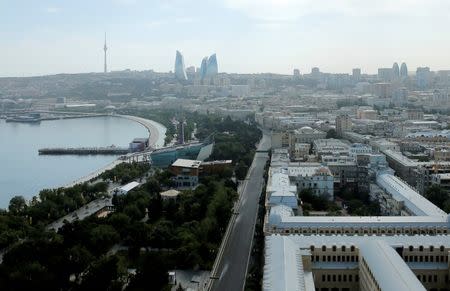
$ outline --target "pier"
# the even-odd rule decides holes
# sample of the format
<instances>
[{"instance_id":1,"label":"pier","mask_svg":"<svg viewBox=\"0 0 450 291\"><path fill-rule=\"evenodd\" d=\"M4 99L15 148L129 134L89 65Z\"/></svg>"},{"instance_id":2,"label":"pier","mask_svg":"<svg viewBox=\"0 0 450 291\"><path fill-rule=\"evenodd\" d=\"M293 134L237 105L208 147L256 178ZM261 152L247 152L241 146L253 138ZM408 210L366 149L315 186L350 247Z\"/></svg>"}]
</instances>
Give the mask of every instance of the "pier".
<instances>
[{"instance_id":1,"label":"pier","mask_svg":"<svg viewBox=\"0 0 450 291\"><path fill-rule=\"evenodd\" d=\"M44 148L38 150L39 155L123 155L129 153L129 149L119 147L112 146L108 147L92 147L70 148Z\"/></svg>"}]
</instances>

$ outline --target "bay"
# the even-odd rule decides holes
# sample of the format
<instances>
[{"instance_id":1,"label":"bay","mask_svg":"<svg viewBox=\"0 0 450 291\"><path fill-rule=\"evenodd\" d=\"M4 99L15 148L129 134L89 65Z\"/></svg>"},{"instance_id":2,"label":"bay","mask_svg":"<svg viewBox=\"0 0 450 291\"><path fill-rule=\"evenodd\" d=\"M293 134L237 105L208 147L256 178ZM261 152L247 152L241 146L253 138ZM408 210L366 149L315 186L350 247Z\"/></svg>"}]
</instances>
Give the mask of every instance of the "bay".
<instances>
[{"instance_id":1,"label":"bay","mask_svg":"<svg viewBox=\"0 0 450 291\"><path fill-rule=\"evenodd\" d=\"M38 155L38 149L46 147L69 147L108 146L113 145L121 147L128 147L129 142L136 137L148 137L148 132L145 127L133 121L118 117L109 116L86 118L45 121L36 124L18 123L6 123L5 120L0 120L0 208L7 208L10 199L16 195L21 195L29 200L43 189L63 186L98 169L115 160L118 156L77 156L73 155L67 156L58 156Z\"/></svg>"}]
</instances>

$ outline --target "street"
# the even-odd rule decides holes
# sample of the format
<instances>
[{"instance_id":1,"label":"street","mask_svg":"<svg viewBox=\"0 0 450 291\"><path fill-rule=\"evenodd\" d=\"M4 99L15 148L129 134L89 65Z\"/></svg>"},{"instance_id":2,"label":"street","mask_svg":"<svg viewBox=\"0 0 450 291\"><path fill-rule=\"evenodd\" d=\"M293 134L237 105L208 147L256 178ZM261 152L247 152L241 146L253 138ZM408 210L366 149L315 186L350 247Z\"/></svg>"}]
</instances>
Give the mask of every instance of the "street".
<instances>
[{"instance_id":1,"label":"street","mask_svg":"<svg viewBox=\"0 0 450 291\"><path fill-rule=\"evenodd\" d=\"M247 179L244 183L240 198L240 202L236 212L237 214L229 238L219 262L216 274L217 278L213 281L212 290L226 291L231 290L243 290L246 278L248 265L250 256L255 225L257 216L258 204L263 185L263 177L265 164L268 159L268 153L263 151L270 149L270 136L264 135L258 147L258 151L255 155L253 162L248 172Z\"/></svg>"}]
</instances>

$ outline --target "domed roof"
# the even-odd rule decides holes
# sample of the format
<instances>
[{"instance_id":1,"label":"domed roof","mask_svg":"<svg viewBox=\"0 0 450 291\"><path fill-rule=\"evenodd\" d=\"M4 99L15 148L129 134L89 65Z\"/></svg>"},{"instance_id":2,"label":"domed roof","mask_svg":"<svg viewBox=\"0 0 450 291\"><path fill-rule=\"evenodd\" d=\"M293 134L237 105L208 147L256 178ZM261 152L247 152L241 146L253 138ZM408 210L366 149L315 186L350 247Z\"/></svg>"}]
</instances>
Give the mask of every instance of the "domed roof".
<instances>
[{"instance_id":1,"label":"domed roof","mask_svg":"<svg viewBox=\"0 0 450 291\"><path fill-rule=\"evenodd\" d=\"M308 126L305 126L299 129L301 130L299 131L304 132L311 132L314 130L312 128Z\"/></svg>"}]
</instances>

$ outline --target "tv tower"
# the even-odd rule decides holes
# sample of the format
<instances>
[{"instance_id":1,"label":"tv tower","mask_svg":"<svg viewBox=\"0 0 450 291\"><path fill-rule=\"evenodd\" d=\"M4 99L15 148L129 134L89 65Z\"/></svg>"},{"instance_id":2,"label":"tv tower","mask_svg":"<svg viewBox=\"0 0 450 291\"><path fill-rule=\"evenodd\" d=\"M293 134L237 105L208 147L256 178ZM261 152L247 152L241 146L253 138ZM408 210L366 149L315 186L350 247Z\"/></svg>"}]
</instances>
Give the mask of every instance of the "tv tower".
<instances>
[{"instance_id":1,"label":"tv tower","mask_svg":"<svg viewBox=\"0 0 450 291\"><path fill-rule=\"evenodd\" d=\"M107 51L108 47L107 49L106 38L106 31L105 33L105 38L104 49L103 47L104 51L104 73L107 73Z\"/></svg>"}]
</instances>

